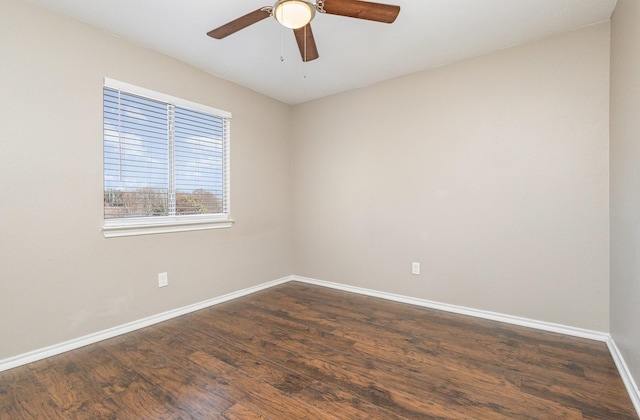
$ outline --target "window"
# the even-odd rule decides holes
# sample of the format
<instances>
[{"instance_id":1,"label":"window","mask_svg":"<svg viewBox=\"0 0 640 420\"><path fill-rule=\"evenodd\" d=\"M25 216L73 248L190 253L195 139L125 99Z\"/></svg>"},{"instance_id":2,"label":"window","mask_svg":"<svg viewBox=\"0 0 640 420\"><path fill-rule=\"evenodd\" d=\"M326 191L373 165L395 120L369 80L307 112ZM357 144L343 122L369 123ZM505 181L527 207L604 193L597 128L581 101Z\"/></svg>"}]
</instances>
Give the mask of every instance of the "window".
<instances>
[{"instance_id":1,"label":"window","mask_svg":"<svg viewBox=\"0 0 640 420\"><path fill-rule=\"evenodd\" d=\"M103 90L103 107L104 235L109 237L229 227L233 221L229 219L229 147L230 113L222 111L106 78Z\"/></svg>"}]
</instances>

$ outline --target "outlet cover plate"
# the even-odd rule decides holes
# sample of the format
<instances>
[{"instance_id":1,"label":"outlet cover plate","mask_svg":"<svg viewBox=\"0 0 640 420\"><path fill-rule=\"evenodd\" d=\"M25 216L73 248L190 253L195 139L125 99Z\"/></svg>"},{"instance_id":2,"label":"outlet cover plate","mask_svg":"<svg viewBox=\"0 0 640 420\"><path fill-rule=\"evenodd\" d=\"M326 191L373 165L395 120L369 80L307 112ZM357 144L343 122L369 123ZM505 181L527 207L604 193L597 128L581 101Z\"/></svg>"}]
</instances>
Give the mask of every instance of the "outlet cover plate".
<instances>
[{"instance_id":1,"label":"outlet cover plate","mask_svg":"<svg viewBox=\"0 0 640 420\"><path fill-rule=\"evenodd\" d=\"M158 287L163 287L168 286L168 272L158 273Z\"/></svg>"},{"instance_id":2,"label":"outlet cover plate","mask_svg":"<svg viewBox=\"0 0 640 420\"><path fill-rule=\"evenodd\" d=\"M417 275L421 274L420 273L420 263L418 262L412 262L412 274Z\"/></svg>"}]
</instances>

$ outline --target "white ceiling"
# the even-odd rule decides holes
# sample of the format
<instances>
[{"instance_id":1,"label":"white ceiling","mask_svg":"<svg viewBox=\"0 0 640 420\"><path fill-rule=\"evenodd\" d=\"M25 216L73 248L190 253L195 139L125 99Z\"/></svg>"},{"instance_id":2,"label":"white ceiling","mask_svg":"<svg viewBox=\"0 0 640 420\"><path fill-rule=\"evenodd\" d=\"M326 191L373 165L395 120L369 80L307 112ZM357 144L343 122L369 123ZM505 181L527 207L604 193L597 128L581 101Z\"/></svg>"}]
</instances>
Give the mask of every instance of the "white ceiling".
<instances>
[{"instance_id":1,"label":"white ceiling","mask_svg":"<svg viewBox=\"0 0 640 420\"><path fill-rule=\"evenodd\" d=\"M208 31L263 6L272 5L271 0L28 0L46 8L54 10L129 40L138 45L152 49L286 103L293 104L372 84L377 82L528 42L609 19L617 0L376 0L402 6L400 14L395 23L391 25L332 15L316 14L312 26L320 55L319 59L303 64L292 31L282 28L272 17L261 21L222 40L215 40L205 35ZM282 50L285 61L280 60Z\"/></svg>"}]
</instances>

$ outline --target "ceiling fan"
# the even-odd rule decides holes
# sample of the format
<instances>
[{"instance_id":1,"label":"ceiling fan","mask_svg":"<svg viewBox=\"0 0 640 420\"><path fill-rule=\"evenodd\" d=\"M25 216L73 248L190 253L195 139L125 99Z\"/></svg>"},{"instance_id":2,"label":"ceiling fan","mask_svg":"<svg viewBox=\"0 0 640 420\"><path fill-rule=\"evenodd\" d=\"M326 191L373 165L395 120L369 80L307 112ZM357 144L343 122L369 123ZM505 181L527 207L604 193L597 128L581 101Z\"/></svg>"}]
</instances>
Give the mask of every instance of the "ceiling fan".
<instances>
[{"instance_id":1,"label":"ceiling fan","mask_svg":"<svg viewBox=\"0 0 640 420\"><path fill-rule=\"evenodd\" d=\"M303 62L316 60L319 56L310 23L316 12L343 16L385 23L393 23L400 12L400 6L356 0L277 0L273 6L266 6L249 13L208 32L207 35L216 39L222 39L234 33L266 18L272 16L281 24L288 28L293 29Z\"/></svg>"}]
</instances>

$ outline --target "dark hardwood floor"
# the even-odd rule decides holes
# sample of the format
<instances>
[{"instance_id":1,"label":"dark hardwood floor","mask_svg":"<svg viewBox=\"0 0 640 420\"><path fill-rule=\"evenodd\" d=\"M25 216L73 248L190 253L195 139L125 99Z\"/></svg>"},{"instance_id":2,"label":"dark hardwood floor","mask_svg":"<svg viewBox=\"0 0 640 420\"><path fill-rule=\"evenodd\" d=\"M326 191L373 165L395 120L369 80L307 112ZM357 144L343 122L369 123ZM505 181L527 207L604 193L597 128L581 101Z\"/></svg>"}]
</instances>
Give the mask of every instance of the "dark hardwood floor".
<instances>
[{"instance_id":1,"label":"dark hardwood floor","mask_svg":"<svg viewBox=\"0 0 640 420\"><path fill-rule=\"evenodd\" d=\"M288 419L321 418L358 419L440 418L455 419L638 419L605 343L596 342L371 298L299 283L289 283L51 358L0 373L0 419L158 419L165 418Z\"/></svg>"}]
</instances>

